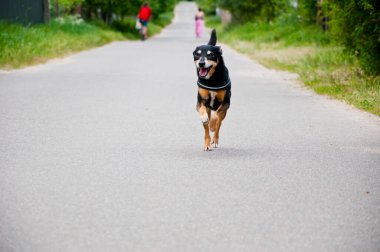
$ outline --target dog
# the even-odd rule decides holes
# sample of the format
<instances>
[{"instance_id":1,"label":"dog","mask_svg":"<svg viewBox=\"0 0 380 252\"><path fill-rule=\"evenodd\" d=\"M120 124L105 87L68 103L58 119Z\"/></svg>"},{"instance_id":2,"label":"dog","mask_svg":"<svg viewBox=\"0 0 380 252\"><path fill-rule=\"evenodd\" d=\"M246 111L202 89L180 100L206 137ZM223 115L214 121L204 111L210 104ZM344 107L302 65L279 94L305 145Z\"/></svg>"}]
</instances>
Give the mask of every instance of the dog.
<instances>
[{"instance_id":1,"label":"dog","mask_svg":"<svg viewBox=\"0 0 380 252\"><path fill-rule=\"evenodd\" d=\"M207 45L197 46L193 53L194 61L196 66L198 91L196 109L198 112L205 131L204 151L210 151L212 147L217 148L219 145L219 134L220 128L230 106L231 92L231 82L228 70L224 63L221 46L216 46L217 36L214 28L211 33L210 39ZM211 141L210 131L214 133L213 138ZM211 117L211 111L214 111L212 115Z\"/></svg>"}]
</instances>

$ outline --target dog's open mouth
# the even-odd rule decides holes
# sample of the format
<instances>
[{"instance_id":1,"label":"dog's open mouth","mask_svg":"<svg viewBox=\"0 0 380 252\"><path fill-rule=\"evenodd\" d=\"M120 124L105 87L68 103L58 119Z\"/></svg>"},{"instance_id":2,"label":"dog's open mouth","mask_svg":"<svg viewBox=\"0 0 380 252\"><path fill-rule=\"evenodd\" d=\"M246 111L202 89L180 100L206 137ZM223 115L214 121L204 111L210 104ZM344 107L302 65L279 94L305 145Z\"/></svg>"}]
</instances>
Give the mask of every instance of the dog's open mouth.
<instances>
[{"instance_id":1,"label":"dog's open mouth","mask_svg":"<svg viewBox=\"0 0 380 252\"><path fill-rule=\"evenodd\" d=\"M211 68L211 66L207 68L203 67L200 67L199 70L199 76L202 77L206 77L208 73Z\"/></svg>"}]
</instances>

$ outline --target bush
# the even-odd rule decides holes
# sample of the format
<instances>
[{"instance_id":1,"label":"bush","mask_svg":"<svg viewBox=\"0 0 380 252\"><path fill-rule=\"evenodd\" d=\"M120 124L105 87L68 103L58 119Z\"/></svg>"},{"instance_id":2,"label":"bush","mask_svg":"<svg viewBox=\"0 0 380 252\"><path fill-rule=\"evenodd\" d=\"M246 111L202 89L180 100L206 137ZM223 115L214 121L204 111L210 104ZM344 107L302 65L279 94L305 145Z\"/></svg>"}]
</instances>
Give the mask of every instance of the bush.
<instances>
[{"instance_id":1,"label":"bush","mask_svg":"<svg viewBox=\"0 0 380 252\"><path fill-rule=\"evenodd\" d=\"M119 20L114 21L111 26L114 29L120 32L126 37L130 39L139 39L140 37L139 31L135 28L136 22L136 18L134 17L126 17L125 19ZM159 33L162 29L164 27L170 23L173 17L174 16L172 12L166 12L166 13L159 14L157 18L153 18L149 23L148 28L148 32L149 36Z\"/></svg>"},{"instance_id":2,"label":"bush","mask_svg":"<svg viewBox=\"0 0 380 252\"><path fill-rule=\"evenodd\" d=\"M380 73L380 9L378 0L330 0L328 3L332 15L331 22L332 31L337 39L343 43L351 53L357 55L364 70L369 73L379 75Z\"/></svg>"},{"instance_id":3,"label":"bush","mask_svg":"<svg viewBox=\"0 0 380 252\"><path fill-rule=\"evenodd\" d=\"M172 12L166 12L161 14L160 14L157 19L153 20L154 23L162 27L164 27L169 24L170 24L172 19L173 19L174 15Z\"/></svg>"},{"instance_id":4,"label":"bush","mask_svg":"<svg viewBox=\"0 0 380 252\"><path fill-rule=\"evenodd\" d=\"M120 32L126 37L131 39L135 39L139 38L139 34L138 30L135 29L136 21L136 19L134 18L128 17L130 18L125 18L122 20L117 20L112 23L111 27L116 30Z\"/></svg>"},{"instance_id":5,"label":"bush","mask_svg":"<svg viewBox=\"0 0 380 252\"><path fill-rule=\"evenodd\" d=\"M218 2L220 6L228 10L232 13L234 20L240 22L244 22L257 20L264 21L269 21L273 20L280 15L287 12L290 7L290 0L257 0L253 1L249 0L242 1L230 0L219 0Z\"/></svg>"},{"instance_id":6,"label":"bush","mask_svg":"<svg viewBox=\"0 0 380 252\"><path fill-rule=\"evenodd\" d=\"M315 0L298 0L298 10L299 14L302 19L303 22L308 24L312 24L316 22L317 8L317 1Z\"/></svg>"}]
</instances>

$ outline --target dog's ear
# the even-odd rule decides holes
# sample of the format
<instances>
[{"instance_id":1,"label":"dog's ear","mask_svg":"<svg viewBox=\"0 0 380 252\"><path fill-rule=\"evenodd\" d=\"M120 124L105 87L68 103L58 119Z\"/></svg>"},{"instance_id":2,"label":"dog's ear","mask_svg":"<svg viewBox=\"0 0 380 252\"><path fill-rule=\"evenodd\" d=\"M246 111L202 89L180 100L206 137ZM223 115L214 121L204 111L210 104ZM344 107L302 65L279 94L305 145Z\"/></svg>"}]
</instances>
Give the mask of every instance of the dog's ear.
<instances>
[{"instance_id":1,"label":"dog's ear","mask_svg":"<svg viewBox=\"0 0 380 252\"><path fill-rule=\"evenodd\" d=\"M208 43L208 45L210 45L215 46L216 44L217 38L215 29L213 29L211 33L210 39Z\"/></svg>"},{"instance_id":2,"label":"dog's ear","mask_svg":"<svg viewBox=\"0 0 380 252\"><path fill-rule=\"evenodd\" d=\"M222 53L222 48L219 46L217 46L217 47L219 51L220 55L222 55L223 51Z\"/></svg>"}]
</instances>

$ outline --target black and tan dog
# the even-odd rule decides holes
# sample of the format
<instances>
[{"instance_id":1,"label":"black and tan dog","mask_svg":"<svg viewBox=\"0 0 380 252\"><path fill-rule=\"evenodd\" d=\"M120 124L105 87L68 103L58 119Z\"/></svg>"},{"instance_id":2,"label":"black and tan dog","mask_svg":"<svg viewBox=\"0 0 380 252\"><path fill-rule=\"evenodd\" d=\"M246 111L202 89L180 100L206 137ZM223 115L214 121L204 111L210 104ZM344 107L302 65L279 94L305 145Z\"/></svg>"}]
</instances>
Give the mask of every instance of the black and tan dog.
<instances>
[{"instance_id":1,"label":"black and tan dog","mask_svg":"<svg viewBox=\"0 0 380 252\"><path fill-rule=\"evenodd\" d=\"M205 132L205 137L204 150L207 151L211 150L211 146L218 147L219 141L219 131L228 109L230 105L231 89L231 83L228 72L223 60L221 47L216 45L216 33L213 28L210 39L207 45L198 46L193 53L195 63L197 71L198 79L197 83L198 87L198 98L196 108L199 113ZM214 133L213 138L211 141L210 130ZM212 116L211 115L211 111L215 111Z\"/></svg>"}]
</instances>

